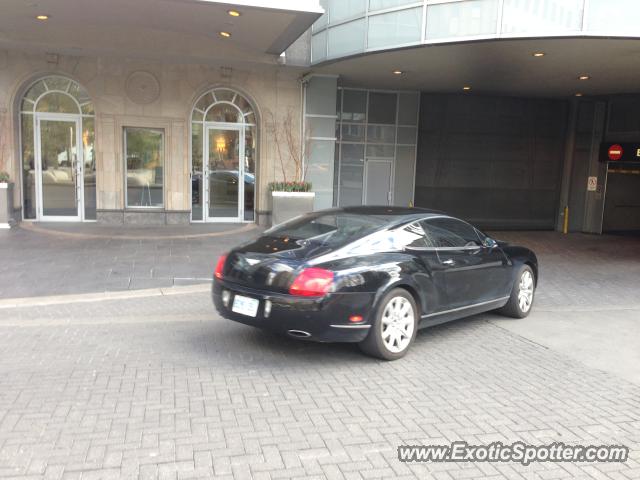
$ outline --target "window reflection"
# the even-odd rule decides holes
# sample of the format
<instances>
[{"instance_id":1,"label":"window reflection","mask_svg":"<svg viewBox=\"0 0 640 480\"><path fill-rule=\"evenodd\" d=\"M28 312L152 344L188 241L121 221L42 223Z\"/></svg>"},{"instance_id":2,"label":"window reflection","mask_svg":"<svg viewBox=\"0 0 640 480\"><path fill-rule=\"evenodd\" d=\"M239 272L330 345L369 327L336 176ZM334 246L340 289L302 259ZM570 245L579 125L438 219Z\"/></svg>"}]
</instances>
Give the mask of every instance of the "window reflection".
<instances>
[{"instance_id":1,"label":"window reflection","mask_svg":"<svg viewBox=\"0 0 640 480\"><path fill-rule=\"evenodd\" d=\"M197 221L203 220L203 200L204 196L203 185L203 129L202 124L194 122L192 126L192 168L191 177L192 199L192 220Z\"/></svg>"},{"instance_id":2,"label":"window reflection","mask_svg":"<svg viewBox=\"0 0 640 480\"><path fill-rule=\"evenodd\" d=\"M96 160L94 148L95 136L94 119L89 117L85 117L82 123L83 162L84 198L85 220L96 220Z\"/></svg>"},{"instance_id":3,"label":"window reflection","mask_svg":"<svg viewBox=\"0 0 640 480\"><path fill-rule=\"evenodd\" d=\"M163 206L163 177L164 155L164 134L162 130L142 128L134 128L126 127L125 132L126 166L126 183L127 187L126 198L126 207L153 207L158 208Z\"/></svg>"},{"instance_id":4,"label":"window reflection","mask_svg":"<svg viewBox=\"0 0 640 480\"><path fill-rule=\"evenodd\" d=\"M25 219L36 219L38 208L36 191L41 187L42 214L47 215L77 217L79 212L76 204L78 200L76 189L71 187L79 187L78 183L84 183L84 220L96 220L96 175L94 145L95 140L94 125L94 108L88 93L76 82L64 76L46 76L32 84L24 94L21 103L20 127L23 192L23 215ZM71 117L81 130L82 158L77 158L75 139L76 127L69 129ZM36 149L36 138L39 138L40 149ZM36 175L37 166L42 172L41 176ZM82 169L77 169L77 162L82 162ZM35 130L36 125L40 125L39 131ZM83 172L84 178L79 176Z\"/></svg>"},{"instance_id":5,"label":"window reflection","mask_svg":"<svg viewBox=\"0 0 640 480\"><path fill-rule=\"evenodd\" d=\"M210 129L208 134L209 146L209 190L210 194L209 205L209 217L238 217L238 197L240 190L239 166L240 136L238 130Z\"/></svg>"},{"instance_id":6,"label":"window reflection","mask_svg":"<svg viewBox=\"0 0 640 480\"><path fill-rule=\"evenodd\" d=\"M255 220L255 180L257 157L257 131L255 116L249 101L236 91L226 88L217 88L201 96L196 103L192 113L191 172L191 187L192 221L207 221L218 218L251 221ZM239 124L232 128L229 123ZM244 209L244 216L240 213Z\"/></svg>"},{"instance_id":7,"label":"window reflection","mask_svg":"<svg viewBox=\"0 0 640 480\"><path fill-rule=\"evenodd\" d=\"M22 115L21 122L22 156L23 175L22 175L24 187L23 189L24 195L24 219L36 219L36 188L35 165L34 140L33 124L34 120L32 115Z\"/></svg>"},{"instance_id":8,"label":"window reflection","mask_svg":"<svg viewBox=\"0 0 640 480\"><path fill-rule=\"evenodd\" d=\"M42 214L46 216L65 216L74 217L78 215L77 180L77 165L78 159L77 154L76 131L77 125L75 121L41 120L40 125L41 183L42 193Z\"/></svg>"},{"instance_id":9,"label":"window reflection","mask_svg":"<svg viewBox=\"0 0 640 480\"><path fill-rule=\"evenodd\" d=\"M245 132L244 171L245 175L244 192L244 221L254 221L255 186L255 166L256 160L255 158L256 146L255 127L246 127Z\"/></svg>"}]
</instances>

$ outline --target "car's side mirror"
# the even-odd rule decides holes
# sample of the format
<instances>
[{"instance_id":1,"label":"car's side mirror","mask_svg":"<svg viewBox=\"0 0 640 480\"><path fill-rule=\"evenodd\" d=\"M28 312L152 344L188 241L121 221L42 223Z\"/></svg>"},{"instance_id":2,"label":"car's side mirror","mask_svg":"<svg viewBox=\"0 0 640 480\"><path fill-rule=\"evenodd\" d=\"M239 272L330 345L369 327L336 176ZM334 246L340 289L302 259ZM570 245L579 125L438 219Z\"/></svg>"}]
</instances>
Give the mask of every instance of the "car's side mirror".
<instances>
[{"instance_id":1,"label":"car's side mirror","mask_svg":"<svg viewBox=\"0 0 640 480\"><path fill-rule=\"evenodd\" d=\"M486 237L483 242L483 246L486 248L490 248L490 249L494 248L498 245L496 241L489 237Z\"/></svg>"}]
</instances>

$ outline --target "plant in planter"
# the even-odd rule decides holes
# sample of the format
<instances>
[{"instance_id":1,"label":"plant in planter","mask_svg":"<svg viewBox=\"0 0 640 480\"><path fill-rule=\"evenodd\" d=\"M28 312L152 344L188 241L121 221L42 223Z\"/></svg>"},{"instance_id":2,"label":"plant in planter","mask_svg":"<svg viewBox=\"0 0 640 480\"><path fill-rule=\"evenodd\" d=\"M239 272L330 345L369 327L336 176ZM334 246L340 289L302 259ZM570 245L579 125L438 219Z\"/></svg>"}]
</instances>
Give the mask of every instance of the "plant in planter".
<instances>
[{"instance_id":1,"label":"plant in planter","mask_svg":"<svg viewBox=\"0 0 640 480\"><path fill-rule=\"evenodd\" d=\"M7 135L7 128L5 123L6 115L4 111L0 111L0 229L6 229L11 227L14 222L13 217L13 184L10 180L10 175L4 170L5 166L5 154L6 148L5 139Z\"/></svg>"},{"instance_id":2,"label":"plant in planter","mask_svg":"<svg viewBox=\"0 0 640 480\"><path fill-rule=\"evenodd\" d=\"M271 208L271 224L277 225L297 216L313 211L315 199L315 193L311 191L313 185L305 180L307 165L304 160L310 155L311 149L310 134L301 142L299 136L295 132L300 130L294 127L293 111L289 110L279 119L271 112L267 112L273 131L272 131L281 170L282 180L269 183L268 187L270 192Z\"/></svg>"},{"instance_id":3,"label":"plant in planter","mask_svg":"<svg viewBox=\"0 0 640 480\"><path fill-rule=\"evenodd\" d=\"M279 182L273 182L269 183L269 190L273 192L274 191L287 192L310 192L312 186L310 182L302 181L281 181Z\"/></svg>"}]
</instances>

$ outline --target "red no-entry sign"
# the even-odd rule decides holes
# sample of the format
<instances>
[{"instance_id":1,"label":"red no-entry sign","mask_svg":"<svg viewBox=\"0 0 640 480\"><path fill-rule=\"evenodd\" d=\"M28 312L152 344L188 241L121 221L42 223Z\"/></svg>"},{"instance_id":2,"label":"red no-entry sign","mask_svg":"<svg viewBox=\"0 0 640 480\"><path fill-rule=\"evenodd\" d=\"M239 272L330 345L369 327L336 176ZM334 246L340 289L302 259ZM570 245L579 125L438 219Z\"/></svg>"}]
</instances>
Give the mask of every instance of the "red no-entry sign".
<instances>
[{"instance_id":1,"label":"red no-entry sign","mask_svg":"<svg viewBox=\"0 0 640 480\"><path fill-rule=\"evenodd\" d=\"M608 150L608 155L609 159L613 161L617 161L621 159L623 155L623 149L621 145L617 144L610 146Z\"/></svg>"}]
</instances>

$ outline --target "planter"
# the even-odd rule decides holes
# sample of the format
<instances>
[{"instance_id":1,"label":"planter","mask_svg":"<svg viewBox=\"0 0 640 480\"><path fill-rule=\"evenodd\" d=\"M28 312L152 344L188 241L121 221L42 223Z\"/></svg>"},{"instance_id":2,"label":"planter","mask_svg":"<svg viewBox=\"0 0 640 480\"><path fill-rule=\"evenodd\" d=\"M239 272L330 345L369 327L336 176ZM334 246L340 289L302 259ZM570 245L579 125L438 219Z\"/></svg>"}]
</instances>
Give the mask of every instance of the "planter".
<instances>
[{"instance_id":1,"label":"planter","mask_svg":"<svg viewBox=\"0 0 640 480\"><path fill-rule=\"evenodd\" d=\"M0 229L8 229L14 225L13 212L13 183L0 183Z\"/></svg>"},{"instance_id":2,"label":"planter","mask_svg":"<svg viewBox=\"0 0 640 480\"><path fill-rule=\"evenodd\" d=\"M271 217L272 225L276 225L282 223L295 217L301 215L311 212L314 208L315 192L289 192L273 191L271 194L271 209L272 215Z\"/></svg>"}]
</instances>

